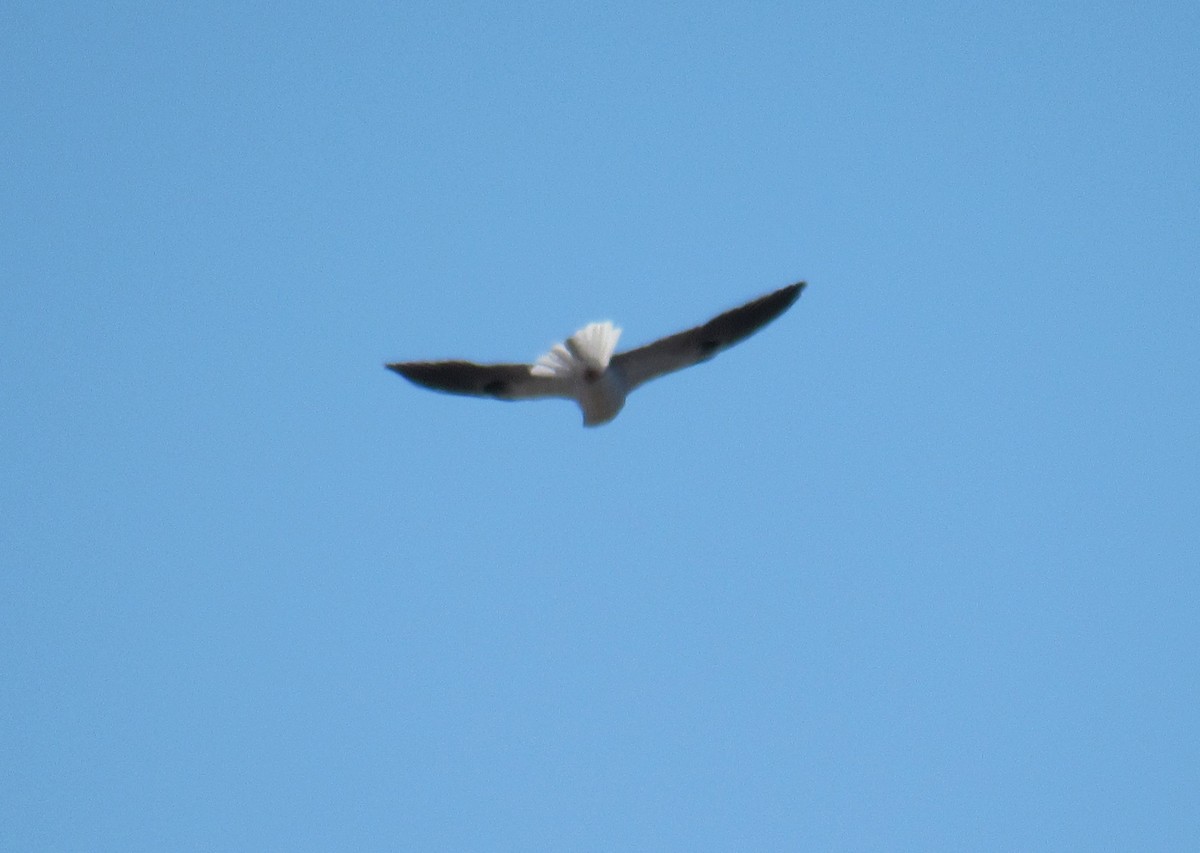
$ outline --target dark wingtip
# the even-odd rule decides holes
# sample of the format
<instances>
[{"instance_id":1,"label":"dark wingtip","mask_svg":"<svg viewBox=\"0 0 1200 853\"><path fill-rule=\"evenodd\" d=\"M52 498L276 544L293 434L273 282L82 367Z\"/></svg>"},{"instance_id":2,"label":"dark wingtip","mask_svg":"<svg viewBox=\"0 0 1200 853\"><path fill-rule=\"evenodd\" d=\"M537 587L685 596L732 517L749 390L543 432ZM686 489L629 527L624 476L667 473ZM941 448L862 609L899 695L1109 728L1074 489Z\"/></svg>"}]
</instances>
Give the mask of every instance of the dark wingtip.
<instances>
[{"instance_id":1,"label":"dark wingtip","mask_svg":"<svg viewBox=\"0 0 1200 853\"><path fill-rule=\"evenodd\" d=\"M415 384L428 387L428 383L423 378L417 368L419 363L402 363L386 363L385 367L407 380Z\"/></svg>"},{"instance_id":2,"label":"dark wingtip","mask_svg":"<svg viewBox=\"0 0 1200 853\"><path fill-rule=\"evenodd\" d=\"M806 281L800 281L781 288L764 296L752 303L770 307L772 318L786 311L798 298L807 285Z\"/></svg>"},{"instance_id":3,"label":"dark wingtip","mask_svg":"<svg viewBox=\"0 0 1200 853\"><path fill-rule=\"evenodd\" d=\"M762 322L764 323L779 316L792 306L806 286L807 282L801 281L781 288L755 301L750 305L758 305L765 309L767 315Z\"/></svg>"}]
</instances>

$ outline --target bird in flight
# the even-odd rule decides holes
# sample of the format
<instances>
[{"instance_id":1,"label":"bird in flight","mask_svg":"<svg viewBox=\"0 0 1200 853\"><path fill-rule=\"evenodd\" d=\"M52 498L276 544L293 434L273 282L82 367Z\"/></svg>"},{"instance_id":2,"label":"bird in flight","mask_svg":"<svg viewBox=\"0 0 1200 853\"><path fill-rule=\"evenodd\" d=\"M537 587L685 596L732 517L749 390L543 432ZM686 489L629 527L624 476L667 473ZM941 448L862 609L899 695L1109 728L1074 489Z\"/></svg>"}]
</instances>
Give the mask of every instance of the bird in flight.
<instances>
[{"instance_id":1,"label":"bird in flight","mask_svg":"<svg viewBox=\"0 0 1200 853\"><path fill-rule=\"evenodd\" d=\"M413 383L438 391L508 400L563 398L573 400L582 408L584 426L599 426L612 420L620 412L629 393L649 380L704 361L759 330L789 308L806 285L800 281L723 313L701 325L624 352L614 353L621 331L610 322L590 323L537 359L534 364L481 364L460 360L400 362L385 365Z\"/></svg>"}]
</instances>

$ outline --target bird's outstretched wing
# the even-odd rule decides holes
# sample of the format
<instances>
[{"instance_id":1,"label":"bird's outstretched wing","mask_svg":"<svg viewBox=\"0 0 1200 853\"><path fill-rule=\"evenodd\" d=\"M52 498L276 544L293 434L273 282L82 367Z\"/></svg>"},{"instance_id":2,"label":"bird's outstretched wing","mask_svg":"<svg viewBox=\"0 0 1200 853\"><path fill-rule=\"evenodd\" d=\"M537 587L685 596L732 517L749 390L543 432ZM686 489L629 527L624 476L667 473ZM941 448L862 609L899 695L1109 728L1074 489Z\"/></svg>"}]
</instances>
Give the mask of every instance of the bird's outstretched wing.
<instances>
[{"instance_id":1,"label":"bird's outstretched wing","mask_svg":"<svg viewBox=\"0 0 1200 853\"><path fill-rule=\"evenodd\" d=\"M780 315L792 305L805 286L804 281L788 286L719 315L702 325L613 356L612 363L622 374L629 390L657 377L704 361L732 345L744 339Z\"/></svg>"},{"instance_id":2,"label":"bird's outstretched wing","mask_svg":"<svg viewBox=\"0 0 1200 853\"><path fill-rule=\"evenodd\" d=\"M483 396L507 400L531 399L545 397L571 397L570 390L566 381L553 377L531 375L531 365L519 364L479 364L466 361L393 362L386 366L414 383L434 390L457 394Z\"/></svg>"}]
</instances>

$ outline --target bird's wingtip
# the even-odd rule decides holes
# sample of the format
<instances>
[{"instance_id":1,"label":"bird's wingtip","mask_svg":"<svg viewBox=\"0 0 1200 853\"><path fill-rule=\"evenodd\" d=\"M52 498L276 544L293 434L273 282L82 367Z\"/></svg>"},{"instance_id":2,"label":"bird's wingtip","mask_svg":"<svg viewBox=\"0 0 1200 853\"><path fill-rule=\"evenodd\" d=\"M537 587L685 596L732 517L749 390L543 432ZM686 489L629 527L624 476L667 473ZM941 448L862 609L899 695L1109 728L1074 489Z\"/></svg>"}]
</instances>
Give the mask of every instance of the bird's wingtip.
<instances>
[{"instance_id":1,"label":"bird's wingtip","mask_svg":"<svg viewBox=\"0 0 1200 853\"><path fill-rule=\"evenodd\" d=\"M394 363L385 363L385 368L410 381L419 383L419 378L417 374L413 369L416 365L413 363L398 362Z\"/></svg>"},{"instance_id":2,"label":"bird's wingtip","mask_svg":"<svg viewBox=\"0 0 1200 853\"><path fill-rule=\"evenodd\" d=\"M785 309L791 307L803 292L807 286L807 281L799 281L784 288L780 291L784 294L784 303Z\"/></svg>"},{"instance_id":3,"label":"bird's wingtip","mask_svg":"<svg viewBox=\"0 0 1200 853\"><path fill-rule=\"evenodd\" d=\"M770 294L762 298L762 301L771 303L780 306L780 311L786 310L797 300L807 285L807 281L801 281L785 286Z\"/></svg>"}]
</instances>

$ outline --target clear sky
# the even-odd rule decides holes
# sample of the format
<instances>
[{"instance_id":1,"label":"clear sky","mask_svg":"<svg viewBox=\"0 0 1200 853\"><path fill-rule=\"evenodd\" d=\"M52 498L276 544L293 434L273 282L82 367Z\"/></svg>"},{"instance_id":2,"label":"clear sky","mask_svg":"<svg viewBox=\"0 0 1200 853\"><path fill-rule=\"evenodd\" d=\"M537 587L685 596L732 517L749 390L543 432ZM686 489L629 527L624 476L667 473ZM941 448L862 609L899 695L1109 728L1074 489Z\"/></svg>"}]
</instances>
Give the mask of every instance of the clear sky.
<instances>
[{"instance_id":1,"label":"clear sky","mask_svg":"<svg viewBox=\"0 0 1200 853\"><path fill-rule=\"evenodd\" d=\"M868 3L17 3L0 12L0 848L7 851L630 850L1196 850L1200 836L1200 4L876 4ZM637 345L801 278L811 286L783 318L717 360L639 390L613 424L587 431L568 402L512 404L431 394L383 369L384 361L439 358L528 361L588 321L610 319Z\"/></svg>"}]
</instances>

